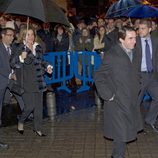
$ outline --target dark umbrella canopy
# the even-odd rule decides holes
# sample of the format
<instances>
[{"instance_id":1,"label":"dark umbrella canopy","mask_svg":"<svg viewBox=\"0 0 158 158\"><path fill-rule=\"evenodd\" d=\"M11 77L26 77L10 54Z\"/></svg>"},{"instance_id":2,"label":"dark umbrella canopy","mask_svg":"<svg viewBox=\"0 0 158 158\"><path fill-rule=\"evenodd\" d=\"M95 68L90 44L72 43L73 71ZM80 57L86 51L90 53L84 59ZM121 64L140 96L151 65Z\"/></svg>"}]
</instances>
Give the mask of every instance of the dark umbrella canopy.
<instances>
[{"instance_id":1,"label":"dark umbrella canopy","mask_svg":"<svg viewBox=\"0 0 158 158\"><path fill-rule=\"evenodd\" d=\"M141 5L143 6L138 6L134 8L129 9L128 11L122 14L122 16L124 16L134 18L151 18L158 17L158 8L152 6L146 5Z\"/></svg>"},{"instance_id":2,"label":"dark umbrella canopy","mask_svg":"<svg viewBox=\"0 0 158 158\"><path fill-rule=\"evenodd\" d=\"M120 0L111 5L106 14L106 18L111 18L120 17L120 15L121 15L125 12L130 8L133 8L137 6L142 4L143 3L139 0Z\"/></svg>"},{"instance_id":3,"label":"dark umbrella canopy","mask_svg":"<svg viewBox=\"0 0 158 158\"><path fill-rule=\"evenodd\" d=\"M3 12L13 14L23 15L35 18L40 20L44 22L51 22L60 23L69 26L69 23L67 18L64 14L60 7L54 2L51 0L0 0L0 11Z\"/></svg>"}]
</instances>

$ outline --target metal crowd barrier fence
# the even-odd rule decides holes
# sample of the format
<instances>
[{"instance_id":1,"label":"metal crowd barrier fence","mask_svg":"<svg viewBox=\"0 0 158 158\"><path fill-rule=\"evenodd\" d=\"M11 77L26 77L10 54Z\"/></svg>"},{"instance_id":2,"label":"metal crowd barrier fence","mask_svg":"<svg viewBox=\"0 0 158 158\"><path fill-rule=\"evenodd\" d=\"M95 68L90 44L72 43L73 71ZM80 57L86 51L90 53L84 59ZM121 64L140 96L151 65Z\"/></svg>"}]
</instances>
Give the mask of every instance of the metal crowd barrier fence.
<instances>
[{"instance_id":1,"label":"metal crowd barrier fence","mask_svg":"<svg viewBox=\"0 0 158 158\"><path fill-rule=\"evenodd\" d=\"M71 93L71 89L68 88L66 82L74 77L78 78L82 83L77 92L82 92L90 89L89 83L93 84L94 80L93 79L93 75L101 63L101 55L95 52L79 51L77 52L51 52L44 54L44 60L49 62L53 67L53 73L50 77L46 75L45 76L45 80L47 85L55 83L60 83L61 81L61 86L57 88L59 89L57 90L64 90L68 92L69 93ZM147 94L145 94L143 100L143 101L147 101L151 99L151 97Z\"/></svg>"},{"instance_id":2,"label":"metal crowd barrier fence","mask_svg":"<svg viewBox=\"0 0 158 158\"><path fill-rule=\"evenodd\" d=\"M90 87L88 83L92 83L94 82L93 77L93 75L96 70L100 64L101 63L101 59L100 55L95 52L81 51L77 52L75 52L74 55L74 73L75 77L82 81L82 85L81 86L77 91L77 92L81 92L84 91L89 90Z\"/></svg>"},{"instance_id":3,"label":"metal crowd barrier fence","mask_svg":"<svg viewBox=\"0 0 158 158\"><path fill-rule=\"evenodd\" d=\"M53 67L53 72L51 76L47 75L45 75L45 80L47 85L55 83L60 83L61 81L61 86L57 89L60 90L64 90L70 93L72 91L66 86L66 82L72 78L74 74L73 71L73 54L69 52L50 52L45 54L44 55L44 60L49 62Z\"/></svg>"},{"instance_id":4,"label":"metal crowd barrier fence","mask_svg":"<svg viewBox=\"0 0 158 158\"><path fill-rule=\"evenodd\" d=\"M62 85L57 89L60 90L65 90L70 93L72 91L66 86L67 81L74 77L78 78L82 83L81 87L76 91L79 92L80 92L88 90L90 88L88 84L86 83L93 83L93 74L97 69L99 66L101 62L101 56L95 52L80 51L78 52L51 52L44 54L44 60L49 62L53 67L53 73L50 77L46 75L45 78L46 83L48 84L59 83L61 82Z\"/></svg>"}]
</instances>

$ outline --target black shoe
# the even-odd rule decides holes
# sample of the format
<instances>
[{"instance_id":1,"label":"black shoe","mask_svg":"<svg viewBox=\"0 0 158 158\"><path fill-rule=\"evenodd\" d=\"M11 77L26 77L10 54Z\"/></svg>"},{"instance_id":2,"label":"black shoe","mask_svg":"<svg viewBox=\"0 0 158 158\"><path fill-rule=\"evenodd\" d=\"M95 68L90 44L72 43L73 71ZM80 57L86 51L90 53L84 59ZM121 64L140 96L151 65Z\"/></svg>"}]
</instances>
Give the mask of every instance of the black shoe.
<instances>
[{"instance_id":1,"label":"black shoe","mask_svg":"<svg viewBox=\"0 0 158 158\"><path fill-rule=\"evenodd\" d=\"M36 135L40 137L44 137L48 135L43 134L41 131L37 131L33 130Z\"/></svg>"},{"instance_id":2,"label":"black shoe","mask_svg":"<svg viewBox=\"0 0 158 158\"><path fill-rule=\"evenodd\" d=\"M0 149L8 149L9 147L9 145L4 143L0 142Z\"/></svg>"},{"instance_id":3,"label":"black shoe","mask_svg":"<svg viewBox=\"0 0 158 158\"><path fill-rule=\"evenodd\" d=\"M152 124L148 124L146 123L154 132L158 133L158 130L156 126Z\"/></svg>"},{"instance_id":4,"label":"black shoe","mask_svg":"<svg viewBox=\"0 0 158 158\"><path fill-rule=\"evenodd\" d=\"M22 136L24 134L24 130L21 130L17 129L18 133L20 133Z\"/></svg>"}]
</instances>

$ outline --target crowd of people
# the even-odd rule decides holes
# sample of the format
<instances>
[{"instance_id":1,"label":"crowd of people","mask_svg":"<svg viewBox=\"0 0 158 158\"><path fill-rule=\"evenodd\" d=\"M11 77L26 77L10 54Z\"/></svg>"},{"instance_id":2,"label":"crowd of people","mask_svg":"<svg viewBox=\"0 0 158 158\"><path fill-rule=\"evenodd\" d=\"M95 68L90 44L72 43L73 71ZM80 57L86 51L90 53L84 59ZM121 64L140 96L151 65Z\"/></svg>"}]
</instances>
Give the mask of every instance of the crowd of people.
<instances>
[{"instance_id":1,"label":"crowd of people","mask_svg":"<svg viewBox=\"0 0 158 158\"><path fill-rule=\"evenodd\" d=\"M0 124L2 127L1 117L2 109L2 105L4 101L4 96L9 97L10 93L15 96L21 109L22 115L19 117L17 130L20 134L24 134L24 123L27 117L33 112L34 120L34 124L33 131L39 136L46 136L42 131L42 106L43 92L47 89L43 77L45 73L51 74L53 70L53 66L41 59L44 52L79 51L94 51L103 55L104 56L103 61L94 78L98 93L104 101L104 114L105 118L104 123L104 136L114 140L112 155L113 158L123 158L125 153L126 143L135 139L138 131L144 130L141 117L140 107L144 94L147 93L151 96L152 100L149 110L145 118L145 123L149 125L154 131L158 133L158 130L155 125L158 114L158 96L157 92L158 86L158 80L157 76L158 70L157 64L158 60L158 55L157 53L158 47L157 43L158 39L158 35L157 24L155 20L143 19L128 19L124 18L120 19L106 19L102 17L85 19L83 18L76 18L75 22L69 17L72 26L68 28L60 24L53 26L49 23L40 24L34 21L30 21L28 28L25 22L18 17L9 16L0 16L0 33L1 31L0 54ZM24 91L20 94L15 93L12 87L15 83L21 87ZM0 142L0 148L8 148L7 144ZM77 65L81 65L80 58Z\"/></svg>"}]
</instances>

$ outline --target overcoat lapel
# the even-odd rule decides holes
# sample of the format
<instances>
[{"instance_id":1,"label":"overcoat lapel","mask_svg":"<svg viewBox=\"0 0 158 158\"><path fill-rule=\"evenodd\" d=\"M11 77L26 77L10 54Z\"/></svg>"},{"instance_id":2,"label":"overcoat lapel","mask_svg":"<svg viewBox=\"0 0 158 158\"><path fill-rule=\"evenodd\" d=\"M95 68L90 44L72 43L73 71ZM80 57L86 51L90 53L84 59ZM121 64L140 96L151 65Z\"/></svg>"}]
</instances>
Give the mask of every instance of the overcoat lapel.
<instances>
[{"instance_id":1,"label":"overcoat lapel","mask_svg":"<svg viewBox=\"0 0 158 158\"><path fill-rule=\"evenodd\" d=\"M120 45L119 44L117 50L119 51L115 52L120 56L124 58L126 58L127 61L130 61L128 62L131 66L132 62L131 63L130 59L126 53Z\"/></svg>"}]
</instances>

